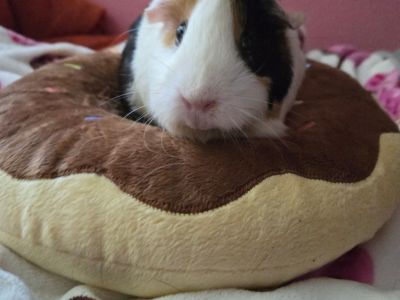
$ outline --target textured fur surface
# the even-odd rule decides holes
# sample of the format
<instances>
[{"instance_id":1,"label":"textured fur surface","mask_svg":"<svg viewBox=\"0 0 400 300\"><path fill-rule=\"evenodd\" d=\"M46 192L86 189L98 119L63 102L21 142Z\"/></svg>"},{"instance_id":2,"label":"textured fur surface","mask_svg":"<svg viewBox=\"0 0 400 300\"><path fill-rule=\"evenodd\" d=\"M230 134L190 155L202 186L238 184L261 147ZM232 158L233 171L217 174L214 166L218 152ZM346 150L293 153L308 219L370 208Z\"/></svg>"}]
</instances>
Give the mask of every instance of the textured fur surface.
<instances>
[{"instance_id":1,"label":"textured fur surface","mask_svg":"<svg viewBox=\"0 0 400 300\"><path fill-rule=\"evenodd\" d=\"M119 56L114 55L98 54L94 56L72 59L65 67L64 62L47 67L24 79L1 94L0 135L0 167L15 177L23 179L52 178L79 173L94 173L111 179L125 192L154 207L176 213L198 213L221 207L235 200L266 178L275 175L290 173L307 178L332 182L353 183L368 178L375 166L379 151L379 138L382 133L398 132L398 128L377 105L368 93L342 72L312 63L299 95L303 102L295 107L287 117L288 137L278 141L267 139L216 141L207 145L201 145L172 137L157 127L134 123L115 115L117 86L116 74ZM79 69L69 68L71 64Z\"/></svg>"},{"instance_id":2,"label":"textured fur surface","mask_svg":"<svg viewBox=\"0 0 400 300\"><path fill-rule=\"evenodd\" d=\"M247 10L234 9L233 1L223 1L205 0L189 1L157 0L152 2L142 19L142 23L132 37L136 44L136 49L132 58L131 71L135 78L126 91L133 111L139 111L145 118L153 120L172 134L205 141L211 138L235 136L258 137L281 137L285 130L284 119L295 98L303 78L305 67L305 61L296 32L286 20L286 16L273 1L256 1L262 9L255 8L241 21ZM268 105L276 101L284 103L284 108L277 119L267 118ZM181 22L187 22L187 29L180 45L175 45L176 29ZM194 106L212 101L213 106L210 110L188 109L186 103ZM251 24L250 20L259 19L259 23ZM176 5L182 2L186 5Z\"/></svg>"}]
</instances>

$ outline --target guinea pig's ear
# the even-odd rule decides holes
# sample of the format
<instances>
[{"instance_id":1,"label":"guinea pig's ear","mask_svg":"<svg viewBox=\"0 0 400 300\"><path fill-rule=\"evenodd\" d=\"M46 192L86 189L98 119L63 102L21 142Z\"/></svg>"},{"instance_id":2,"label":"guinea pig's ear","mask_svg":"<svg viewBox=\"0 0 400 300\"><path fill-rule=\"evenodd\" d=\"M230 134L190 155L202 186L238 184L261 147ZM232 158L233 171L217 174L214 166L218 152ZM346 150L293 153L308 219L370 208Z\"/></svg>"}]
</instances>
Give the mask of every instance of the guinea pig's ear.
<instances>
[{"instance_id":1,"label":"guinea pig's ear","mask_svg":"<svg viewBox=\"0 0 400 300\"><path fill-rule=\"evenodd\" d=\"M305 17L303 13L299 12L290 12L292 13L287 13L287 18L292 28L296 30L303 26L305 22Z\"/></svg>"},{"instance_id":2,"label":"guinea pig's ear","mask_svg":"<svg viewBox=\"0 0 400 300\"><path fill-rule=\"evenodd\" d=\"M166 0L154 0L150 5L145 11L145 15L151 24L152 23L165 22L169 17L169 8L168 1Z\"/></svg>"},{"instance_id":3,"label":"guinea pig's ear","mask_svg":"<svg viewBox=\"0 0 400 300\"><path fill-rule=\"evenodd\" d=\"M150 23L163 23L165 29L173 29L176 24L176 10L174 6L175 5L174 1L168 0L155 0L145 11L145 15Z\"/></svg>"}]
</instances>

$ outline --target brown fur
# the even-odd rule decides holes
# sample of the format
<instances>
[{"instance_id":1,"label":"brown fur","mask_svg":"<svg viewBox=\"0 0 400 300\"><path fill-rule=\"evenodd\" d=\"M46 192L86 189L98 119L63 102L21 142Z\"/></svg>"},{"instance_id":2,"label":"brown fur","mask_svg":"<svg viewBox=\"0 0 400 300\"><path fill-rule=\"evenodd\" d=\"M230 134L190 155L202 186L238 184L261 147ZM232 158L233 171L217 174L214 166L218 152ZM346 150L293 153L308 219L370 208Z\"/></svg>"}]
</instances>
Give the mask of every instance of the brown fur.
<instances>
[{"instance_id":1,"label":"brown fur","mask_svg":"<svg viewBox=\"0 0 400 300\"><path fill-rule=\"evenodd\" d=\"M179 25L184 21L188 21L193 10L198 0L164 0L156 7L150 10L148 10L146 14L150 22L163 22L165 26L164 40L164 44L168 47L172 47L174 45L176 37L176 30Z\"/></svg>"},{"instance_id":2,"label":"brown fur","mask_svg":"<svg viewBox=\"0 0 400 300\"><path fill-rule=\"evenodd\" d=\"M116 115L111 99L117 92L117 76L119 56L101 53L90 56L70 59L70 63L82 65L81 71L68 67L62 62L45 67L3 90L0 95L0 169L17 178L26 179L55 178L69 174L96 173L111 180L125 192L154 207L177 213L197 213L220 207L237 199L263 180L273 175L291 173L304 177L333 182L351 183L366 179L374 169L378 158L380 137L383 132L398 132L397 127L378 106L369 94L355 81L342 72L316 63L309 69L298 98L305 104L296 105L288 116L287 125L291 128L283 141L266 139L216 141L206 145L199 145L184 140L171 138L159 128L133 123ZM89 116L97 116L102 118L94 121L84 120ZM48 93L49 86L58 91Z\"/></svg>"}]
</instances>

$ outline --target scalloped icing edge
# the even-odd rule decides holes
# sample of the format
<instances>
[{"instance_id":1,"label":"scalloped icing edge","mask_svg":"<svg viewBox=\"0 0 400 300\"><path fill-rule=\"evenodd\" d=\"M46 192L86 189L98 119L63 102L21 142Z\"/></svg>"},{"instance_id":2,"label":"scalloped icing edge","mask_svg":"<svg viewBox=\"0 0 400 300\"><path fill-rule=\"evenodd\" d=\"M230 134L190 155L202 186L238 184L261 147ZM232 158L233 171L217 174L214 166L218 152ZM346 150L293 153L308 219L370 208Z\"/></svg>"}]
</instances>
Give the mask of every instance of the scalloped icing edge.
<instances>
[{"instance_id":1,"label":"scalloped icing edge","mask_svg":"<svg viewBox=\"0 0 400 300\"><path fill-rule=\"evenodd\" d=\"M20 255L45 269L84 283L128 294L144 297L154 297L178 292L227 287L246 288L273 286L287 281L330 262L355 246L371 238L390 217L400 199L400 134L391 133L381 135L379 159L373 172L366 180L350 184L336 183L307 179L291 174L275 176L266 179L236 201L222 207L203 213L191 215L169 213L151 207L122 192L115 184L106 178L93 174L81 174L48 180L18 180L1 171L0 209L0 241Z\"/></svg>"}]
</instances>

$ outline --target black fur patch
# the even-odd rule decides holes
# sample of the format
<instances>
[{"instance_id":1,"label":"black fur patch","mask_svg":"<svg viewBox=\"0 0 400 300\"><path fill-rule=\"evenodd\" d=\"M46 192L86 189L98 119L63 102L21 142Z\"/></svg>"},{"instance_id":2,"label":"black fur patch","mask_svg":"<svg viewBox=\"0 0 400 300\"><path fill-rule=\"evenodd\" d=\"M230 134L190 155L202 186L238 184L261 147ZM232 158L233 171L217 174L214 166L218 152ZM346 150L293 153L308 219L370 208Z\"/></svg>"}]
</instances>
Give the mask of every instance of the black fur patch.
<instances>
[{"instance_id":1,"label":"black fur patch","mask_svg":"<svg viewBox=\"0 0 400 300\"><path fill-rule=\"evenodd\" d=\"M292 64L292 60L286 34L286 30L291 27L286 15L278 5L275 0L234 0L239 17L239 21L241 28L241 33L238 45L239 51L242 58L248 66L257 76L271 78L272 84L268 101L271 107L274 101L282 101L287 94L293 78Z\"/></svg>"},{"instance_id":2,"label":"black fur patch","mask_svg":"<svg viewBox=\"0 0 400 300\"><path fill-rule=\"evenodd\" d=\"M123 95L127 93L127 89L132 83L134 79L134 75L132 71L131 66L134 56L136 48L136 43L137 35L142 18L141 15L131 26L129 30L130 34L126 45L123 52L119 70L119 95ZM128 95L124 96L120 96L120 101L122 108L122 113L130 119L137 121L146 122L145 118L141 118L141 114L139 112L129 113L134 109L131 105L128 100Z\"/></svg>"}]
</instances>

